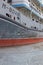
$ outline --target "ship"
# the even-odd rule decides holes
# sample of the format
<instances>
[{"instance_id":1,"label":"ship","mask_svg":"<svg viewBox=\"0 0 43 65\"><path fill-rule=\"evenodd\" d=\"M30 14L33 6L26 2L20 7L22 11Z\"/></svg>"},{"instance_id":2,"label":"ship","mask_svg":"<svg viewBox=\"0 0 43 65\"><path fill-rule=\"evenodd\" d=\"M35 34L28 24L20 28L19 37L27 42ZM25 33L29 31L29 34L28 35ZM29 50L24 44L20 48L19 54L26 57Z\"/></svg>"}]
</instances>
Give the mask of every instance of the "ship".
<instances>
[{"instance_id":1,"label":"ship","mask_svg":"<svg viewBox=\"0 0 43 65\"><path fill-rule=\"evenodd\" d=\"M36 5L38 1L36 3L35 0L30 1L32 0L0 0L0 46L6 46L15 45L19 45L30 44L38 42L43 41L43 22L42 24L43 20L43 11L41 9L41 5L40 7L37 5Z\"/></svg>"}]
</instances>

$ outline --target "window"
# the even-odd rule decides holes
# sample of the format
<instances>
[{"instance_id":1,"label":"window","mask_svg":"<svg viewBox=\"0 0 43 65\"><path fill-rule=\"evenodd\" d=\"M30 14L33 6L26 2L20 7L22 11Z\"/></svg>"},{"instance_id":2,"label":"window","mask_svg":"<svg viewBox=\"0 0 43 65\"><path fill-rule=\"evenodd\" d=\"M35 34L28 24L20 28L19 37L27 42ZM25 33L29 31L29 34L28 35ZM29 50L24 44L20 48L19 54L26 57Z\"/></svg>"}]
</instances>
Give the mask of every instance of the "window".
<instances>
[{"instance_id":1,"label":"window","mask_svg":"<svg viewBox=\"0 0 43 65\"><path fill-rule=\"evenodd\" d=\"M38 22L37 20L36 22Z\"/></svg>"},{"instance_id":2,"label":"window","mask_svg":"<svg viewBox=\"0 0 43 65\"><path fill-rule=\"evenodd\" d=\"M11 0L7 0L8 3L11 3L13 1Z\"/></svg>"},{"instance_id":3,"label":"window","mask_svg":"<svg viewBox=\"0 0 43 65\"><path fill-rule=\"evenodd\" d=\"M15 16L14 19L15 21Z\"/></svg>"},{"instance_id":4,"label":"window","mask_svg":"<svg viewBox=\"0 0 43 65\"><path fill-rule=\"evenodd\" d=\"M36 27L33 28L36 29Z\"/></svg>"},{"instance_id":5,"label":"window","mask_svg":"<svg viewBox=\"0 0 43 65\"><path fill-rule=\"evenodd\" d=\"M21 18L17 17L18 20Z\"/></svg>"},{"instance_id":6,"label":"window","mask_svg":"<svg viewBox=\"0 0 43 65\"><path fill-rule=\"evenodd\" d=\"M32 19L33 21L35 20L33 19Z\"/></svg>"},{"instance_id":7,"label":"window","mask_svg":"<svg viewBox=\"0 0 43 65\"><path fill-rule=\"evenodd\" d=\"M6 16L11 18L11 14L10 16L7 12L6 15Z\"/></svg>"},{"instance_id":8,"label":"window","mask_svg":"<svg viewBox=\"0 0 43 65\"><path fill-rule=\"evenodd\" d=\"M7 16L9 17L9 14L7 12L6 15Z\"/></svg>"},{"instance_id":9,"label":"window","mask_svg":"<svg viewBox=\"0 0 43 65\"><path fill-rule=\"evenodd\" d=\"M28 0L29 2L31 1L29 0Z\"/></svg>"},{"instance_id":10,"label":"window","mask_svg":"<svg viewBox=\"0 0 43 65\"><path fill-rule=\"evenodd\" d=\"M2 0L4 1L6 0Z\"/></svg>"}]
</instances>

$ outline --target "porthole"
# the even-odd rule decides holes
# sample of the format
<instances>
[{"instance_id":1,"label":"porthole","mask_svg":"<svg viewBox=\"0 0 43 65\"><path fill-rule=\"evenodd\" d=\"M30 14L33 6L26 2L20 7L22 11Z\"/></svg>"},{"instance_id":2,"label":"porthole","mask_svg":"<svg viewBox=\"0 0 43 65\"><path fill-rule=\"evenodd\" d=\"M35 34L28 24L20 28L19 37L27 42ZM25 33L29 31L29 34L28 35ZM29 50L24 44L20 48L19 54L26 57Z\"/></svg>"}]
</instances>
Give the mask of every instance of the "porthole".
<instances>
[{"instance_id":1,"label":"porthole","mask_svg":"<svg viewBox=\"0 0 43 65\"><path fill-rule=\"evenodd\" d=\"M7 0L7 3L11 3L13 1L11 0Z\"/></svg>"},{"instance_id":2,"label":"porthole","mask_svg":"<svg viewBox=\"0 0 43 65\"><path fill-rule=\"evenodd\" d=\"M7 16L9 17L9 14L7 12L6 15Z\"/></svg>"},{"instance_id":3,"label":"porthole","mask_svg":"<svg viewBox=\"0 0 43 65\"><path fill-rule=\"evenodd\" d=\"M15 21L15 16L14 19Z\"/></svg>"},{"instance_id":4,"label":"porthole","mask_svg":"<svg viewBox=\"0 0 43 65\"><path fill-rule=\"evenodd\" d=\"M11 15L7 13L6 12L6 16L11 18Z\"/></svg>"},{"instance_id":5,"label":"porthole","mask_svg":"<svg viewBox=\"0 0 43 65\"><path fill-rule=\"evenodd\" d=\"M4 1L6 0L2 0Z\"/></svg>"},{"instance_id":6,"label":"porthole","mask_svg":"<svg viewBox=\"0 0 43 65\"><path fill-rule=\"evenodd\" d=\"M21 18L17 17L18 20Z\"/></svg>"}]
</instances>

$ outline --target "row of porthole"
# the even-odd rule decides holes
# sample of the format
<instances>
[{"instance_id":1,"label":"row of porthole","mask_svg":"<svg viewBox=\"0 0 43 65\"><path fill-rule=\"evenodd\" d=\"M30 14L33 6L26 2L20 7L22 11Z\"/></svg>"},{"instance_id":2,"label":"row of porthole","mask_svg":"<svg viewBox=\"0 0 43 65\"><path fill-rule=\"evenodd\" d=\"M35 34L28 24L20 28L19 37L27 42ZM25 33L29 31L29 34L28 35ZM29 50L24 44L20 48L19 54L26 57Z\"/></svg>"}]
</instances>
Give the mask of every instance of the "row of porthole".
<instances>
[{"instance_id":1,"label":"row of porthole","mask_svg":"<svg viewBox=\"0 0 43 65\"><path fill-rule=\"evenodd\" d=\"M11 14L10 16L7 12L6 15L6 16L11 18ZM17 17L18 20L21 18ZM37 29L35 26L34 29ZM15 20L15 16L13 19ZM32 20L34 21L33 18ZM26 26L26 23L25 24ZM31 26L31 28L32 28L32 27Z\"/></svg>"},{"instance_id":2,"label":"row of porthole","mask_svg":"<svg viewBox=\"0 0 43 65\"><path fill-rule=\"evenodd\" d=\"M12 19L12 16L10 14L6 13L6 16ZM20 17L17 16L17 20L20 20ZM16 19L16 17L13 17L14 22ZM24 23L25 26L28 24Z\"/></svg>"},{"instance_id":3,"label":"row of porthole","mask_svg":"<svg viewBox=\"0 0 43 65\"><path fill-rule=\"evenodd\" d=\"M11 15L7 13L6 12L6 16L11 18ZM17 18L14 17L13 19L15 20ZM18 20L21 18L17 17Z\"/></svg>"},{"instance_id":4,"label":"row of porthole","mask_svg":"<svg viewBox=\"0 0 43 65\"><path fill-rule=\"evenodd\" d=\"M11 14L10 16L7 12L6 15L6 16L11 18ZM36 27L32 27L32 26L30 27L38 30L38 28ZM14 17L13 19L15 20L17 18ZM18 20L21 18L17 17ZM27 24L25 23L24 23L25 25Z\"/></svg>"},{"instance_id":5,"label":"row of porthole","mask_svg":"<svg viewBox=\"0 0 43 65\"><path fill-rule=\"evenodd\" d=\"M10 16L7 12L6 15L7 16L11 18L11 14ZM19 17L16 18L19 20ZM15 16L13 19L15 20ZM35 29L37 28L35 27L34 27ZM26 23L25 24L26 26Z\"/></svg>"},{"instance_id":6,"label":"row of porthole","mask_svg":"<svg viewBox=\"0 0 43 65\"><path fill-rule=\"evenodd\" d=\"M11 14L10 16L7 12L6 15L6 16L11 18ZM15 20L17 18L14 17L13 19ZM37 29L37 27L34 27L34 29ZM18 20L21 18L17 17ZM27 24L25 23L24 23L25 25ZM31 28L33 28L32 25ZM33 18L32 20L34 21Z\"/></svg>"},{"instance_id":7,"label":"row of porthole","mask_svg":"<svg viewBox=\"0 0 43 65\"><path fill-rule=\"evenodd\" d=\"M36 22L39 22L37 19ZM34 19L31 20L36 21Z\"/></svg>"}]
</instances>

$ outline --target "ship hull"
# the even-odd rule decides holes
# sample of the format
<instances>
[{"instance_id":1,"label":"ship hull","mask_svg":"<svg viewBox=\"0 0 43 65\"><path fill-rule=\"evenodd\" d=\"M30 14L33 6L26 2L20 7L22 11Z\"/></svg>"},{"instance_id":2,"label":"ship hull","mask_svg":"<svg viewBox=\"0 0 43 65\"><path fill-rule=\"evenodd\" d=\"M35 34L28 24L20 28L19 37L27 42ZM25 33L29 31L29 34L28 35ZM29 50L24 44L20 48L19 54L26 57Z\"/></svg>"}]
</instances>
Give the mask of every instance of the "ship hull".
<instances>
[{"instance_id":1,"label":"ship hull","mask_svg":"<svg viewBox=\"0 0 43 65\"><path fill-rule=\"evenodd\" d=\"M42 36L43 32L41 31L40 31L29 29L23 26L16 22L9 19L3 18L4 17L0 18L0 46L11 46L16 45L17 46L18 45L31 44L39 42L43 42L43 34Z\"/></svg>"}]
</instances>

